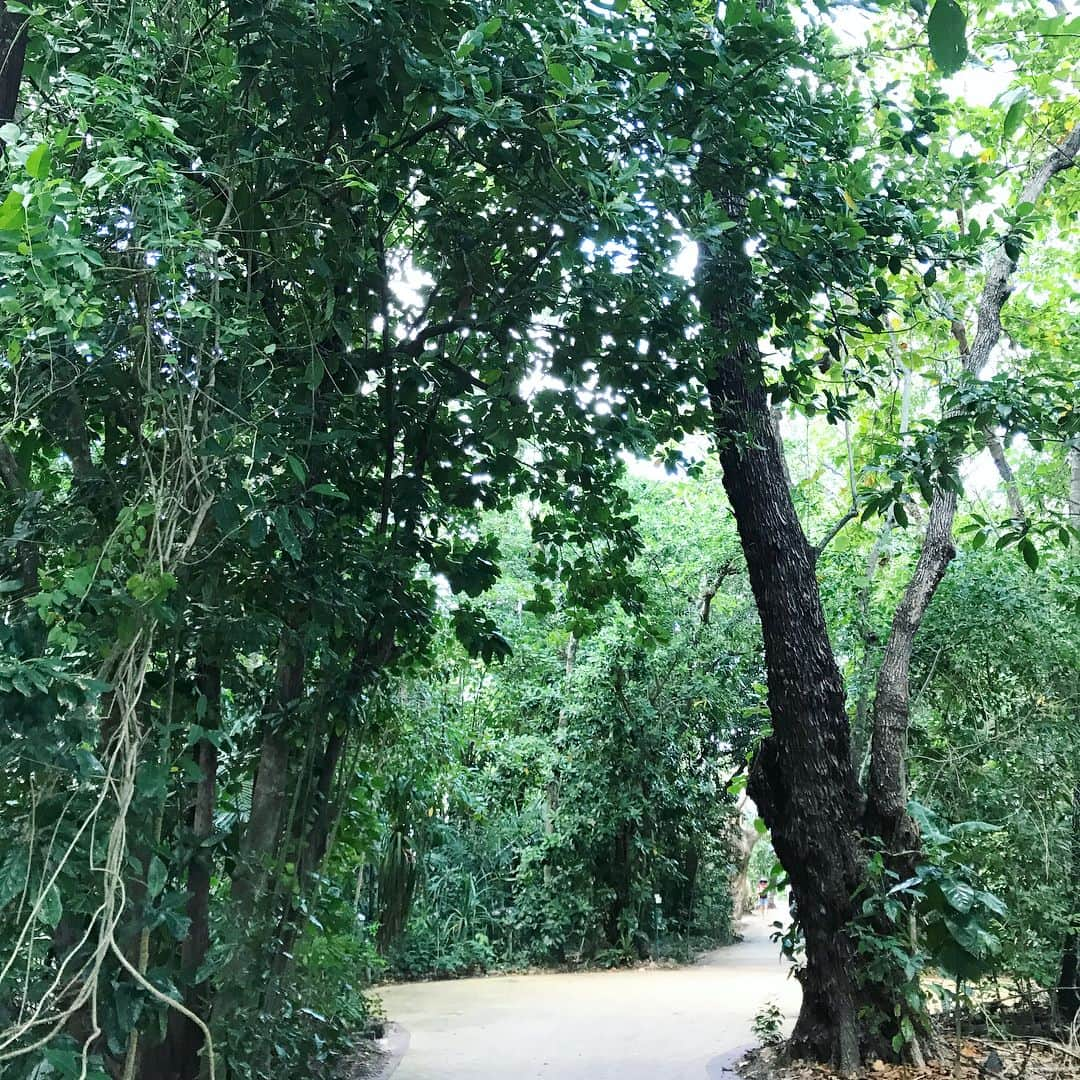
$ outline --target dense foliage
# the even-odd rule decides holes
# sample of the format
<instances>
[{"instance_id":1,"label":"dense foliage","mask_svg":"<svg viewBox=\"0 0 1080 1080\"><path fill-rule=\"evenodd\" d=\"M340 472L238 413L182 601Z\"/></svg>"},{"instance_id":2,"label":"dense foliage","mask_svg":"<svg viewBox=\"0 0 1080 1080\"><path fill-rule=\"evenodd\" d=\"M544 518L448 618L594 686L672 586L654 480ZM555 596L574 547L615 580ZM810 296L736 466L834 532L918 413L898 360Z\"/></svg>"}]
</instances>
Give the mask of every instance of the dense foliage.
<instances>
[{"instance_id":1,"label":"dense foliage","mask_svg":"<svg viewBox=\"0 0 1080 1080\"><path fill-rule=\"evenodd\" d=\"M1014 992L1075 1015L1080 894L1080 762L1076 755L1080 453L1077 447L1076 18L1032 3L853 7L622 0L326 0L19 3L0 4L0 595L0 1023L0 1072L11 1077L329 1076L373 1017L362 989L382 973L464 973L500 964L622 962L729 937L746 888L745 788L758 798L805 913L807 1002L798 1049L850 1065L852 1053L920 1054L927 966L968 983L997 970ZM819 724L829 748L818 760L850 828L810 821L791 747ZM871 1003L856 1019L818 993L827 964ZM840 844L845 877L829 884L804 854ZM830 702L811 702L815 662L828 678Z\"/></svg>"}]
</instances>

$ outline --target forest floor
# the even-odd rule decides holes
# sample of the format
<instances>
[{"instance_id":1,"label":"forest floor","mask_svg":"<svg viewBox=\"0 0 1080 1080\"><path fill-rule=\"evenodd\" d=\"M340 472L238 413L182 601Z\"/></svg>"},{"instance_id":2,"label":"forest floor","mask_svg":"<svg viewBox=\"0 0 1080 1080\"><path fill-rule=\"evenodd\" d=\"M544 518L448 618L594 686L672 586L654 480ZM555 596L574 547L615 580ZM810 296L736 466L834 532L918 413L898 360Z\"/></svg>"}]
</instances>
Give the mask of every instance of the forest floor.
<instances>
[{"instance_id":1,"label":"forest floor","mask_svg":"<svg viewBox=\"0 0 1080 1080\"><path fill-rule=\"evenodd\" d=\"M731 1075L735 1061L756 1042L752 1024L757 1013L769 1002L775 1003L790 1023L799 1009L799 988L769 937L776 911L748 917L741 924L742 942L703 954L695 963L678 967L647 966L628 970L511 975L386 986L378 989L393 1027L388 1039L390 1059L382 1075L397 1080L622 1080L712 1080Z\"/></svg>"},{"instance_id":2,"label":"forest floor","mask_svg":"<svg viewBox=\"0 0 1080 1080\"><path fill-rule=\"evenodd\" d=\"M941 1058L921 1066L887 1064L881 1061L872 1062L863 1075L870 1080L1080 1080L1080 1052L1076 1047L1042 1038L1014 1038L1003 1035L994 1039L962 1037L957 1054L955 1041L943 1043ZM775 1049L763 1048L753 1052L741 1064L739 1070L744 1080L839 1080L836 1073L827 1066L800 1062L783 1062Z\"/></svg>"}]
</instances>

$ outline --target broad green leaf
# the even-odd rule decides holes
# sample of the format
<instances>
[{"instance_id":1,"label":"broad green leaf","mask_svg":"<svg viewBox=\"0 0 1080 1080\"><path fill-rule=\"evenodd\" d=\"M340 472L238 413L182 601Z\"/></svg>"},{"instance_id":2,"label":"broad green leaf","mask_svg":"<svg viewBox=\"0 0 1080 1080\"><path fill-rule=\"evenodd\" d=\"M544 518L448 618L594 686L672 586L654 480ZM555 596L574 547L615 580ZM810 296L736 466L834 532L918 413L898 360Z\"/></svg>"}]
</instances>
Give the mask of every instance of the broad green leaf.
<instances>
[{"instance_id":1,"label":"broad green leaf","mask_svg":"<svg viewBox=\"0 0 1080 1080\"><path fill-rule=\"evenodd\" d=\"M1006 113L1003 124L1003 136L1007 141L1016 133L1025 118L1028 108L1028 101L1026 95L1019 98L1011 104Z\"/></svg>"},{"instance_id":2,"label":"broad green leaf","mask_svg":"<svg viewBox=\"0 0 1080 1080\"><path fill-rule=\"evenodd\" d=\"M0 867L0 910L16 897L21 895L26 884L27 860L27 851L25 845L17 845L9 848Z\"/></svg>"},{"instance_id":3,"label":"broad green leaf","mask_svg":"<svg viewBox=\"0 0 1080 1080\"><path fill-rule=\"evenodd\" d=\"M290 468L297 480L301 483L306 483L307 479L307 471L303 462L293 454L287 454L287 461Z\"/></svg>"},{"instance_id":4,"label":"broad green leaf","mask_svg":"<svg viewBox=\"0 0 1080 1080\"><path fill-rule=\"evenodd\" d=\"M48 144L43 143L36 147L27 158L26 165L27 172L35 179L43 180L48 177L51 167L51 151Z\"/></svg>"},{"instance_id":5,"label":"broad green leaf","mask_svg":"<svg viewBox=\"0 0 1080 1080\"><path fill-rule=\"evenodd\" d=\"M306 365L303 378L305 383L310 390L314 391L319 387L325 375L325 366L321 357L316 356Z\"/></svg>"},{"instance_id":6,"label":"broad green leaf","mask_svg":"<svg viewBox=\"0 0 1080 1080\"><path fill-rule=\"evenodd\" d=\"M970 911L975 897L975 891L969 884L951 877L943 877L938 883L943 895L951 907L957 911L963 913Z\"/></svg>"},{"instance_id":7,"label":"broad green leaf","mask_svg":"<svg viewBox=\"0 0 1080 1080\"><path fill-rule=\"evenodd\" d=\"M1029 538L1025 537L1019 541L1019 548L1025 562L1032 571L1037 570L1040 562L1040 558L1038 550Z\"/></svg>"},{"instance_id":8,"label":"broad green leaf","mask_svg":"<svg viewBox=\"0 0 1080 1080\"><path fill-rule=\"evenodd\" d=\"M45 894L39 912L39 916L46 925L54 929L59 923L63 913L63 905L59 887L54 883L49 888Z\"/></svg>"},{"instance_id":9,"label":"broad green leaf","mask_svg":"<svg viewBox=\"0 0 1080 1080\"><path fill-rule=\"evenodd\" d=\"M267 536L268 530L266 518L264 514L258 513L251 520L249 524L248 535L248 542L250 547L256 548L262 545L265 541Z\"/></svg>"},{"instance_id":10,"label":"broad green leaf","mask_svg":"<svg viewBox=\"0 0 1080 1080\"><path fill-rule=\"evenodd\" d=\"M931 54L935 63L944 75L952 74L962 66L968 54L966 35L967 15L955 0L936 0L927 22L927 28Z\"/></svg>"},{"instance_id":11,"label":"broad green leaf","mask_svg":"<svg viewBox=\"0 0 1080 1080\"><path fill-rule=\"evenodd\" d=\"M283 507L275 510L272 516L276 532L286 553L295 561L299 562L302 557L302 551L300 543L290 518L288 508Z\"/></svg>"},{"instance_id":12,"label":"broad green leaf","mask_svg":"<svg viewBox=\"0 0 1080 1080\"><path fill-rule=\"evenodd\" d=\"M155 854L151 858L147 876L147 893L150 898L155 898L163 891L167 878L167 868L161 859Z\"/></svg>"},{"instance_id":13,"label":"broad green leaf","mask_svg":"<svg viewBox=\"0 0 1080 1080\"><path fill-rule=\"evenodd\" d=\"M24 228L26 220L24 205L24 197L22 193L17 191L11 191L0 205L0 231L20 231Z\"/></svg>"},{"instance_id":14,"label":"broad green leaf","mask_svg":"<svg viewBox=\"0 0 1080 1080\"><path fill-rule=\"evenodd\" d=\"M556 62L548 64L547 69L551 78L560 83L567 86L571 86L573 81L572 73L566 65Z\"/></svg>"}]
</instances>

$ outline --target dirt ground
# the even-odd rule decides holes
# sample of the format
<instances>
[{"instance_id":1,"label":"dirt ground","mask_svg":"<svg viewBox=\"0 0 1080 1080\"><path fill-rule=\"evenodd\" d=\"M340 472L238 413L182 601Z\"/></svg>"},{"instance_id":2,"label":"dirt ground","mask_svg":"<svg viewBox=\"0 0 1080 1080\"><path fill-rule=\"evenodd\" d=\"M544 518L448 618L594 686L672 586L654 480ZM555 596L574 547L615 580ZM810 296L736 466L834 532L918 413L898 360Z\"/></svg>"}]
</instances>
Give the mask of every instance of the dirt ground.
<instances>
[{"instance_id":1,"label":"dirt ground","mask_svg":"<svg viewBox=\"0 0 1080 1080\"><path fill-rule=\"evenodd\" d=\"M674 968L643 968L623 971L497 976L461 980L388 986L379 990L389 1019L397 1025L389 1040L392 1059L385 1075L401 1080L694 1080L726 1076L735 1059L755 1042L752 1026L756 1013L771 1000L792 1023L799 1007L799 988L768 935L777 912L769 912L767 921L752 915L742 923L743 942L705 954L696 964Z\"/></svg>"}]
</instances>

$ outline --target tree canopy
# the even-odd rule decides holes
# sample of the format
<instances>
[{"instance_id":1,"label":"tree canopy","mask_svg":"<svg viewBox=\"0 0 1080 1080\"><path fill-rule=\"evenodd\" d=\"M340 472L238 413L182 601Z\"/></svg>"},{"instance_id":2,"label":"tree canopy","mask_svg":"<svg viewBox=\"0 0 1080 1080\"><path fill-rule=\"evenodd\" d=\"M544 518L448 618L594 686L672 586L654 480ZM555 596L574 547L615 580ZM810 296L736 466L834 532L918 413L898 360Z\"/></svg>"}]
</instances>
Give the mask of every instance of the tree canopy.
<instances>
[{"instance_id":1,"label":"tree canopy","mask_svg":"<svg viewBox=\"0 0 1080 1080\"><path fill-rule=\"evenodd\" d=\"M0 4L0 481L0 774L4 852L0 866L0 1070L14 1078L332 1075L350 1038L373 1021L363 987L379 973L461 972L520 962L617 962L730 937L745 895L748 793L799 905L803 1009L791 1049L851 1071L861 1059L932 1052L922 975L932 967L970 985L998 964L1025 992L1075 1016L1080 849L1080 764L1075 749L1080 484L1076 17L1052 3L705 4L692 0L274 0L29 3Z\"/></svg>"}]
</instances>

